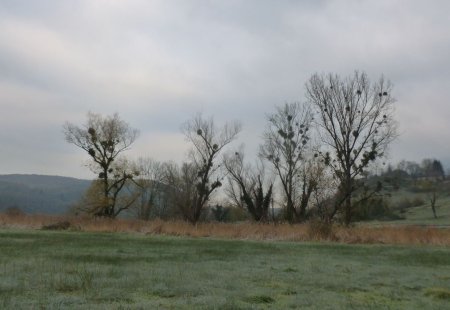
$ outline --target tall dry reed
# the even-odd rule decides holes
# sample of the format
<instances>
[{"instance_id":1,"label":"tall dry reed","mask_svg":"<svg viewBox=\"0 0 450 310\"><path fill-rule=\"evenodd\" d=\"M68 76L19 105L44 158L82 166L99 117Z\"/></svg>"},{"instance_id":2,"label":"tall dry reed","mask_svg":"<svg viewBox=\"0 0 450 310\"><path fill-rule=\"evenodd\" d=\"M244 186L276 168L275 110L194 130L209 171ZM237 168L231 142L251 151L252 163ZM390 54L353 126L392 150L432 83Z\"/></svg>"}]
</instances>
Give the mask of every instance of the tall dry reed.
<instances>
[{"instance_id":1,"label":"tall dry reed","mask_svg":"<svg viewBox=\"0 0 450 310\"><path fill-rule=\"evenodd\" d=\"M322 240L332 242L363 244L390 244L450 246L450 228L443 228L408 226L387 226L371 227L362 225L348 228L335 225L329 229L325 229L326 234L316 232L312 224L299 224L295 225L285 224L265 224L245 222L239 223L201 223L194 225L181 221L164 221L160 220L146 221L126 219L111 219L79 217L37 215L14 215L0 214L0 227L7 228L40 229L45 226L66 221L70 222L69 230L93 232L121 232L177 236L200 237L209 237L230 239L253 240L301 241L317 241Z\"/></svg>"}]
</instances>

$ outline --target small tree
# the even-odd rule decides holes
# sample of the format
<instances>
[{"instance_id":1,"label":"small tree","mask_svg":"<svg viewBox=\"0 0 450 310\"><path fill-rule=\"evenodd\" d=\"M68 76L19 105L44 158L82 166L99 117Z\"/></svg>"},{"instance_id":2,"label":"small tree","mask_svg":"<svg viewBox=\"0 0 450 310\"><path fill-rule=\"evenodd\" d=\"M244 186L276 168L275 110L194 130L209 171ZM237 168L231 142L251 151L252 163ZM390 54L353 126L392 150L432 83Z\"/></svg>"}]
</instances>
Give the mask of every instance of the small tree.
<instances>
[{"instance_id":1,"label":"small tree","mask_svg":"<svg viewBox=\"0 0 450 310\"><path fill-rule=\"evenodd\" d=\"M260 156L268 161L272 164L281 183L286 202L286 212L287 220L291 222L304 220L306 208L308 204L311 189L313 185L304 173L305 154L310 140L312 114L310 110L307 106L297 103L291 103L277 108L276 112L268 117L268 126L263 136L264 142L260 149Z\"/></svg>"},{"instance_id":2,"label":"small tree","mask_svg":"<svg viewBox=\"0 0 450 310\"><path fill-rule=\"evenodd\" d=\"M100 216L114 218L122 211L131 206L127 203L121 206L117 206L119 194L124 187L127 181L132 179L135 172L131 170L128 164L125 160L117 162L118 157L122 152L126 151L138 136L138 131L132 128L125 122L119 118L118 114L104 117L102 115L89 112L87 116L87 121L85 125L81 127L67 122L64 126L64 132L66 141L75 145L85 150L92 159L91 170L98 175L102 187L101 203L96 210L95 215Z\"/></svg>"},{"instance_id":3,"label":"small tree","mask_svg":"<svg viewBox=\"0 0 450 310\"><path fill-rule=\"evenodd\" d=\"M231 155L229 154L224 157L224 164L225 168L228 173L228 178L229 184L227 192L228 196L232 199L237 206L244 207L251 215L255 221L261 221L265 222L269 220L269 210L273 196L273 181L271 180L265 185L265 178L264 167L262 163L259 163L256 168L244 164L244 155L242 150Z\"/></svg>"},{"instance_id":4,"label":"small tree","mask_svg":"<svg viewBox=\"0 0 450 310\"><path fill-rule=\"evenodd\" d=\"M179 185L181 189L178 194L185 197L183 201L178 203L185 219L194 224L199 220L202 211L213 192L222 185L220 171L220 166L216 162L217 157L226 145L233 141L241 130L241 125L237 122L226 124L219 130L215 125L213 119L205 119L200 115L198 115L185 123L182 128L186 138L193 146L189 154L190 161L182 165L181 172L181 183L179 177Z\"/></svg>"},{"instance_id":5,"label":"small tree","mask_svg":"<svg viewBox=\"0 0 450 310\"><path fill-rule=\"evenodd\" d=\"M434 179L435 180L429 179L423 179L425 180L421 180L419 184L419 188L424 192L425 192L428 199L430 203L430 205L433 215L436 220L437 217L437 213L436 209L437 207L436 203L439 198L440 194L440 183L438 180Z\"/></svg>"},{"instance_id":6,"label":"small tree","mask_svg":"<svg viewBox=\"0 0 450 310\"><path fill-rule=\"evenodd\" d=\"M337 210L343 206L345 224L347 225L351 222L353 213L352 200L352 194L357 190L356 179L360 177L368 166L378 158L384 156L387 147L396 136L396 125L393 115L393 104L395 100L391 95L392 85L382 77L375 83L370 82L366 74L356 72L353 76L346 78L330 74L326 76L313 75L306 85L306 93L307 99L314 109L316 114L320 137L326 149L323 153L317 153L332 170L336 178L340 181L338 197L336 202Z\"/></svg>"}]
</instances>

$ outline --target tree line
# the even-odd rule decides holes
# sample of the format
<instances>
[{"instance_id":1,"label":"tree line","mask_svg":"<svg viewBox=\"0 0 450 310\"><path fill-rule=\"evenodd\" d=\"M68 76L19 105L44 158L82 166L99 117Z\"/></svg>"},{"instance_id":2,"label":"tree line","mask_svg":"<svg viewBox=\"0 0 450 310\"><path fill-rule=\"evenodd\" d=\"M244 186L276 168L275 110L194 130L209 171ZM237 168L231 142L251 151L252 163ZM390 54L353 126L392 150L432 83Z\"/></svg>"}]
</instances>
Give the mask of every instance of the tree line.
<instances>
[{"instance_id":1,"label":"tree line","mask_svg":"<svg viewBox=\"0 0 450 310\"><path fill-rule=\"evenodd\" d=\"M182 131L192 147L183 163L167 162L158 162L148 158L132 162L123 155L138 137L138 132L116 114L110 116L88 113L86 123L81 126L65 123L64 130L66 140L84 150L91 159L89 167L97 176L77 210L96 216L114 218L125 210L132 210L139 218L148 219L152 216L167 218L180 217L194 224L199 221L212 204L214 194L222 187L228 204L240 210L244 210L256 221L267 221L275 219L275 209L278 217L293 223L302 222L314 218L328 223L339 221L347 225L353 221L360 201L371 197L381 190L379 184L371 185L366 180L372 169L385 156L387 148L397 135L397 128L393 112L395 100L392 95L392 84L383 77L371 82L366 73L355 72L352 76L344 77L334 74L312 75L305 85L305 101L281 104L268 116L257 158L247 159L243 147L232 148L231 143L237 139L242 127L239 121L228 122L219 128L212 118L206 118L199 114L183 124ZM212 209L217 216L226 209L218 205Z\"/></svg>"}]
</instances>

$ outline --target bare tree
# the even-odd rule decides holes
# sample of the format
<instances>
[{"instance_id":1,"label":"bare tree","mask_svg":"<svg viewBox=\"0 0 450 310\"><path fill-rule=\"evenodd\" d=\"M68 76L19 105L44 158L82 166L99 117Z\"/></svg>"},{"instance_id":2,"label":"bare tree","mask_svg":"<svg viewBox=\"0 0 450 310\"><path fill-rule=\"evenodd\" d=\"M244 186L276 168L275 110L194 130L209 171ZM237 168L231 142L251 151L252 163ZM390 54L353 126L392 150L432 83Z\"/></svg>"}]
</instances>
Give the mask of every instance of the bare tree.
<instances>
[{"instance_id":1,"label":"bare tree","mask_svg":"<svg viewBox=\"0 0 450 310\"><path fill-rule=\"evenodd\" d=\"M118 114L104 117L102 115L89 112L87 116L87 121L84 126L80 127L70 123L66 123L63 127L66 141L75 145L86 151L92 159L91 170L98 175L102 185L102 207L95 212L95 215L114 218L122 211L129 207L128 203L124 206L117 206L119 194L124 187L127 181L133 178L134 171L130 171L130 168L126 161L116 164L119 155L128 149L138 136L138 131L132 128L125 122L119 118Z\"/></svg>"},{"instance_id":2,"label":"bare tree","mask_svg":"<svg viewBox=\"0 0 450 310\"><path fill-rule=\"evenodd\" d=\"M388 146L396 136L396 124L393 113L393 104L395 100L391 95L392 85L382 77L376 83L371 83L366 74L356 72L353 76L346 78L331 74L325 76L313 75L306 85L306 94L308 102L312 105L316 112L320 137L327 151L318 153L331 169L340 183L334 214L343 206L344 216L344 221L347 225L351 222L353 210L352 203L352 195L357 188L355 180L360 177L366 168L378 158L383 157Z\"/></svg>"},{"instance_id":3,"label":"bare tree","mask_svg":"<svg viewBox=\"0 0 450 310\"><path fill-rule=\"evenodd\" d=\"M244 164L244 154L242 148L239 152L235 152L233 155L227 154L224 158L224 164L225 168L228 173L228 180L229 184L227 192L228 196L232 199L237 206L244 207L251 215L255 221L260 221L265 222L269 220L269 210L273 196L273 180L268 180L266 183L263 162L257 163L256 167Z\"/></svg>"},{"instance_id":4,"label":"bare tree","mask_svg":"<svg viewBox=\"0 0 450 310\"><path fill-rule=\"evenodd\" d=\"M202 211L213 192L222 185L220 171L220 165L216 163L217 157L226 145L233 141L241 130L241 125L237 122L226 124L220 129L216 127L212 118L208 119L204 119L201 115L197 115L183 125L182 129L187 139L193 146L189 154L190 161L181 167L181 189L179 193L183 192L184 201L178 203L183 214L184 218L194 224L199 220Z\"/></svg>"},{"instance_id":5,"label":"bare tree","mask_svg":"<svg viewBox=\"0 0 450 310\"><path fill-rule=\"evenodd\" d=\"M310 195L309 193L314 185L310 183L305 174L303 165L308 145L310 139L312 115L311 111L308 106L297 103L291 103L277 108L276 112L268 117L268 126L263 136L264 142L260 149L260 156L270 162L273 166L281 182L282 187L286 202L286 212L287 220L291 222L304 220L306 209Z\"/></svg>"},{"instance_id":6,"label":"bare tree","mask_svg":"<svg viewBox=\"0 0 450 310\"><path fill-rule=\"evenodd\" d=\"M419 182L419 187L421 191L425 192L428 200L429 200L433 215L436 220L437 217L437 206L436 204L438 199L439 199L442 192L441 185L441 181L437 179L424 179Z\"/></svg>"},{"instance_id":7,"label":"bare tree","mask_svg":"<svg viewBox=\"0 0 450 310\"><path fill-rule=\"evenodd\" d=\"M137 172L139 170L139 176L135 178L134 183L132 186L139 196L133 207L133 209L138 219L148 220L152 217L165 218L169 207L168 202L168 186L164 183L165 171L165 164L149 158L139 158L135 164Z\"/></svg>"}]
</instances>

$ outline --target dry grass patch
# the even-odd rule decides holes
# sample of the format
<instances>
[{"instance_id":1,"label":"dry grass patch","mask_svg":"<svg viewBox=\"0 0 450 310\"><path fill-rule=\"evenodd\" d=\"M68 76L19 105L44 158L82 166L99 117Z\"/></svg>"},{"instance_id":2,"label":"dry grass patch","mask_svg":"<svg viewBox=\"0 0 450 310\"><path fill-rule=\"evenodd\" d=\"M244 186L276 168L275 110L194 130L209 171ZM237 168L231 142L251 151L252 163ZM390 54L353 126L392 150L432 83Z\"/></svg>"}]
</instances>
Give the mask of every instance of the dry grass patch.
<instances>
[{"instance_id":1,"label":"dry grass patch","mask_svg":"<svg viewBox=\"0 0 450 310\"><path fill-rule=\"evenodd\" d=\"M347 228L336 225L326 227L319 223L291 225L287 224L265 224L245 222L237 223L200 223L195 226L183 221L164 221L160 220L146 221L126 219L111 219L80 217L32 215L11 216L7 214L0 214L0 227L9 228L17 228L40 229L60 223L69 223L66 230L72 230L94 232L122 232L177 236L226 238L227 239L256 240L305 241L317 241L321 240L333 242L361 244L390 244L450 246L450 229L444 228L409 226L381 226L377 227L359 226Z\"/></svg>"}]
</instances>

